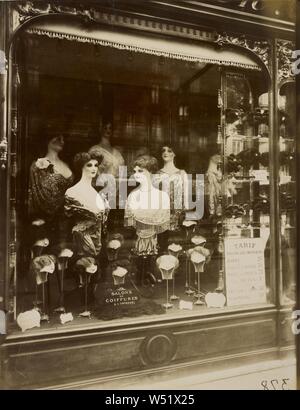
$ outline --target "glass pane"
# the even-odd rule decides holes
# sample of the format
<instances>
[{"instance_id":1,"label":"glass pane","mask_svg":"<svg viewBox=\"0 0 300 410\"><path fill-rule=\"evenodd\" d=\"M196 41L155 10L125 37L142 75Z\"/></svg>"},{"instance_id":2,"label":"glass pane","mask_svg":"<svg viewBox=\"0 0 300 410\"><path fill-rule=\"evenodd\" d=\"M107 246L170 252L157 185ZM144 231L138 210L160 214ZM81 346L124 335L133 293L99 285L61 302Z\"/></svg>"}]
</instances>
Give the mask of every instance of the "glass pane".
<instances>
[{"instance_id":1,"label":"glass pane","mask_svg":"<svg viewBox=\"0 0 300 410\"><path fill-rule=\"evenodd\" d=\"M225 172L223 180L223 207L222 218L224 226L224 257L227 304L232 306L242 304L250 304L271 302L270 267L270 193L269 170L269 130L268 93L264 92L256 85L255 76L232 72L224 75L225 92L224 157Z\"/></svg>"},{"instance_id":2,"label":"glass pane","mask_svg":"<svg viewBox=\"0 0 300 410\"><path fill-rule=\"evenodd\" d=\"M282 304L294 304L296 297L296 201L296 187L295 182L296 178L295 159L295 146L296 108L296 104L295 85L293 81L282 86L279 92L278 99L279 143L279 149L280 167L279 171L280 189L280 214L281 236L281 253L282 275Z\"/></svg>"},{"instance_id":3,"label":"glass pane","mask_svg":"<svg viewBox=\"0 0 300 410\"><path fill-rule=\"evenodd\" d=\"M88 317L95 321L141 319L163 315L170 317L198 315L203 312L269 302L269 261L268 98L267 91L253 85L264 83L261 73L231 72L225 77L218 66L167 59L92 45L27 35L22 56L26 55L26 66L20 61L21 87L26 87L26 98L19 100L20 124L20 148L17 162L23 171L17 173L18 194L16 211L17 275L17 315L35 309L31 316L39 312L43 326L70 326L74 323L86 324ZM244 266L247 278L241 276L238 268L243 263L246 253L253 255L252 262ZM251 297L244 299L245 289ZM61 312L73 315L60 317ZM248 288L241 286L246 279Z\"/></svg>"}]
</instances>

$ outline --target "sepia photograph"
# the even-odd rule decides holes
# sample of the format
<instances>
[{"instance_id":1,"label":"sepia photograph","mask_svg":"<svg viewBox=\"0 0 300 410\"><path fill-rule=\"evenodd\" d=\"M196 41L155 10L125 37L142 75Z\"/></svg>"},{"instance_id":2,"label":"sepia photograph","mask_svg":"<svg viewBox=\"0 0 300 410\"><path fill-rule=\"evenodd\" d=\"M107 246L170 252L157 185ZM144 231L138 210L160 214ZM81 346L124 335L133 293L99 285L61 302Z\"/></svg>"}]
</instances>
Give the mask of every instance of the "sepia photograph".
<instances>
[{"instance_id":1,"label":"sepia photograph","mask_svg":"<svg viewBox=\"0 0 300 410\"><path fill-rule=\"evenodd\" d=\"M296 113L300 106L300 1L296 0L67 0L1 0L0 5L0 390L98 390L104 405L128 405L135 407L184 404L195 406L200 404L198 390L300 390L300 272L299 212L296 205L300 198L299 122Z\"/></svg>"}]
</instances>

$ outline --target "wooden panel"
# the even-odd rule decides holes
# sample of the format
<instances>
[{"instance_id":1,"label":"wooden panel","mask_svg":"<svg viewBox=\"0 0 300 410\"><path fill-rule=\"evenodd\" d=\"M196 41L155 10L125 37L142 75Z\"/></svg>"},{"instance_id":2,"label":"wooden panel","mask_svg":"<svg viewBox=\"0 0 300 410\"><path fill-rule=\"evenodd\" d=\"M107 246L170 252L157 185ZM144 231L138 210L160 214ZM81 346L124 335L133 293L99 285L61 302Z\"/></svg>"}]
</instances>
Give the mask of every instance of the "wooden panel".
<instances>
[{"instance_id":1,"label":"wooden panel","mask_svg":"<svg viewBox=\"0 0 300 410\"><path fill-rule=\"evenodd\" d=\"M204 364L206 360L222 361L227 354L246 356L252 351L269 350L276 346L276 311L271 312L257 312L233 315L201 318L191 322L187 321L180 322L142 325L119 330L111 334L98 330L91 332L87 329L75 335L41 336L37 339L17 341L12 339L7 341L4 347L6 365L4 369L7 386L30 386L59 384L74 380L82 380L95 377L113 376L127 372L138 371L201 360Z\"/></svg>"},{"instance_id":2,"label":"wooden panel","mask_svg":"<svg viewBox=\"0 0 300 410\"><path fill-rule=\"evenodd\" d=\"M53 382L55 379L57 383L76 377L84 377L88 375L99 374L109 371L119 370L120 371L130 368L135 368L142 363L137 353L139 351L140 339L122 340L121 341L98 343L86 345L80 345L69 347L66 346L59 349L49 349L36 352L21 353L17 352L10 356L7 371L9 377L7 381L9 385Z\"/></svg>"},{"instance_id":3,"label":"wooden panel","mask_svg":"<svg viewBox=\"0 0 300 410\"><path fill-rule=\"evenodd\" d=\"M178 348L176 360L194 357L211 356L217 354L223 354L232 352L236 353L244 351L256 349L257 347L270 346L276 343L276 325L275 320L271 319L256 321L250 321L243 323L238 323L207 327L202 329L184 331L176 333Z\"/></svg>"},{"instance_id":4,"label":"wooden panel","mask_svg":"<svg viewBox=\"0 0 300 410\"><path fill-rule=\"evenodd\" d=\"M295 346L295 336L292 331L292 323L293 323L291 310L287 310L287 311L282 312L281 311L279 321L280 319L280 337L281 345L283 346L287 346L291 345Z\"/></svg>"}]
</instances>

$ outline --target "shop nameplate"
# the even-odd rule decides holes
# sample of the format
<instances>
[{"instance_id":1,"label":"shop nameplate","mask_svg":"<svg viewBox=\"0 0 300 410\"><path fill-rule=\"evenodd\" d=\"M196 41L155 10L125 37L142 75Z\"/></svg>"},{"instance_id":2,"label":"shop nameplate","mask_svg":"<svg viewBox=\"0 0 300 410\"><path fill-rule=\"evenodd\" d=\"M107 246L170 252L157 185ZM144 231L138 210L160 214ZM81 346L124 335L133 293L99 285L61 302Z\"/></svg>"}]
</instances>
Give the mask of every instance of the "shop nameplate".
<instances>
[{"instance_id":1,"label":"shop nameplate","mask_svg":"<svg viewBox=\"0 0 300 410\"><path fill-rule=\"evenodd\" d=\"M133 289L129 289L122 287L115 289L109 289L105 294L104 301L106 305L110 305L114 307L127 306L132 306L136 304L139 300L140 298L138 294Z\"/></svg>"},{"instance_id":2,"label":"shop nameplate","mask_svg":"<svg viewBox=\"0 0 300 410\"><path fill-rule=\"evenodd\" d=\"M238 239L225 239L225 261L226 283L226 290L227 306L232 306L252 304L266 303L265 265L264 258L264 253L266 241L261 238L242 238Z\"/></svg>"}]
</instances>

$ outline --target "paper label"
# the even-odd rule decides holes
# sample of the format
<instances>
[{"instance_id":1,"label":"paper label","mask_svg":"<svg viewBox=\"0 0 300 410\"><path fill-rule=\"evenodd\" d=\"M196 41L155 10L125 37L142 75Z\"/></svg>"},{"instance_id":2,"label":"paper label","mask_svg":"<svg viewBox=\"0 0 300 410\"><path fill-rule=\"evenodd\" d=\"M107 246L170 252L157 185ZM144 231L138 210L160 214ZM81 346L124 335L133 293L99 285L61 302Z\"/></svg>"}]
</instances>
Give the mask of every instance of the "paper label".
<instances>
[{"instance_id":1,"label":"paper label","mask_svg":"<svg viewBox=\"0 0 300 410\"><path fill-rule=\"evenodd\" d=\"M226 282L226 290L227 306L232 306L252 304L266 303L265 265L264 258L264 251L266 242L265 238L246 238L242 239L225 239L225 260Z\"/></svg>"}]
</instances>

